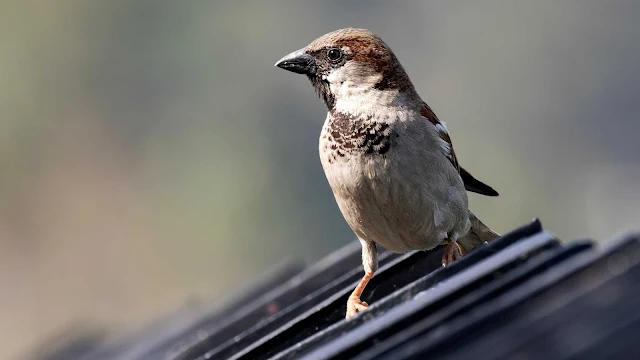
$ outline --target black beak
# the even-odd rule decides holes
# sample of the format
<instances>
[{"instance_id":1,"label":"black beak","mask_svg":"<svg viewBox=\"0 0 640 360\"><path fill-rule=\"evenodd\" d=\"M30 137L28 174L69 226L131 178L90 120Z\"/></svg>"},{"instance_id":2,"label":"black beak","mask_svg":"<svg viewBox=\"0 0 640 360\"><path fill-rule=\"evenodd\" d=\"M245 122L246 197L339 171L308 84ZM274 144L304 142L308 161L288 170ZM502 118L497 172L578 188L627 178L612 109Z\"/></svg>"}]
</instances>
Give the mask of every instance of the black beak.
<instances>
[{"instance_id":1,"label":"black beak","mask_svg":"<svg viewBox=\"0 0 640 360\"><path fill-rule=\"evenodd\" d=\"M311 75L316 73L315 59L311 56L307 54L304 50L298 50L285 56L278 61L275 66L295 73Z\"/></svg>"}]
</instances>

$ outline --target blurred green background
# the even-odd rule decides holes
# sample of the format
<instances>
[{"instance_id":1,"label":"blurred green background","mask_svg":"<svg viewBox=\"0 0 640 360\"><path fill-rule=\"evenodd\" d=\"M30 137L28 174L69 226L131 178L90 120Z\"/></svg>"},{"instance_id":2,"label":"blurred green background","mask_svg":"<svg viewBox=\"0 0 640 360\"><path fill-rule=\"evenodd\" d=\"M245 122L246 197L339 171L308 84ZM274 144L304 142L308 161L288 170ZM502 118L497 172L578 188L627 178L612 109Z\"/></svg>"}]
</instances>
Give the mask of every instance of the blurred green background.
<instances>
[{"instance_id":1,"label":"blurred green background","mask_svg":"<svg viewBox=\"0 0 640 360\"><path fill-rule=\"evenodd\" d=\"M547 228L565 239L587 236L603 239L625 229L638 228L640 204L640 109L637 102L640 91L640 2L631 0L455 1L152 1L1 1L0 10L0 359L16 358L59 331L82 322L103 324L113 331L124 331L173 310L191 298L220 299L285 258L313 261L355 238L341 216L322 172L317 153L317 141L326 110L305 78L272 67L276 60L327 32L347 26L368 28L381 35L401 60L422 96L448 125L461 164L502 193L500 198L470 197L470 207L488 224L502 233L539 216Z\"/></svg>"}]
</instances>

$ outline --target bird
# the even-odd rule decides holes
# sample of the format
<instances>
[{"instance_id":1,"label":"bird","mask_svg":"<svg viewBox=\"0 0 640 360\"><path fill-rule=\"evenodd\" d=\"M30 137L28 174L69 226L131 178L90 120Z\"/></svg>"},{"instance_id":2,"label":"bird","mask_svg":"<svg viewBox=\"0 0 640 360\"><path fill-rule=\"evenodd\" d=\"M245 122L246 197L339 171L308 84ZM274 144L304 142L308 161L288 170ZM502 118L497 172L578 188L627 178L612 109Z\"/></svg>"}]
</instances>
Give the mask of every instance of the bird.
<instances>
[{"instance_id":1,"label":"bird","mask_svg":"<svg viewBox=\"0 0 640 360\"><path fill-rule=\"evenodd\" d=\"M378 267L378 246L399 253L415 250L429 250L445 244L442 266L447 266L478 245L495 239L501 236L481 222L468 208L468 191L488 196L499 196L494 189L475 178L459 164L446 126L419 96L406 71L388 45L377 35L367 29L343 28L323 35L304 47L281 58L275 65L290 72L306 75L320 98L327 107L327 114L319 139L320 161L341 213L361 244L364 275L348 298L345 316L348 320L368 307L368 303L361 300L362 293Z\"/></svg>"}]
</instances>

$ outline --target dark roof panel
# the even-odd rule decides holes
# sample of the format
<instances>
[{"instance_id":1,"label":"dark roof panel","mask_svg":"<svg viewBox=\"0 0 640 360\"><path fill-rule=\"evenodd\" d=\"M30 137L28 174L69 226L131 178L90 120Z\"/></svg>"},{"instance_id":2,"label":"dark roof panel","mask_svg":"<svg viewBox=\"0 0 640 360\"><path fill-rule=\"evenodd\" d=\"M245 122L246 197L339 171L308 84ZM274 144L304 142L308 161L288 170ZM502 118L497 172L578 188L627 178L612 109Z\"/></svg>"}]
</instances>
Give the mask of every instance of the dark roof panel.
<instances>
[{"instance_id":1,"label":"dark roof panel","mask_svg":"<svg viewBox=\"0 0 640 360\"><path fill-rule=\"evenodd\" d=\"M490 243L485 243L446 268L441 267L442 246L431 251L396 254L381 250L379 268L362 296L371 304L369 309L348 320L344 319L346 299L362 275L359 241L353 242L306 269L290 263L257 282L221 310L183 311L130 337L100 346L95 342L83 347L83 360L122 359L174 359L178 360L229 359L358 359L513 359L579 359L640 358L640 344L634 337L640 330L640 287L640 238L635 233L607 242L602 248L587 240L561 242L534 220ZM61 351L43 359L65 358ZM76 349L80 347L68 346L61 349Z\"/></svg>"}]
</instances>

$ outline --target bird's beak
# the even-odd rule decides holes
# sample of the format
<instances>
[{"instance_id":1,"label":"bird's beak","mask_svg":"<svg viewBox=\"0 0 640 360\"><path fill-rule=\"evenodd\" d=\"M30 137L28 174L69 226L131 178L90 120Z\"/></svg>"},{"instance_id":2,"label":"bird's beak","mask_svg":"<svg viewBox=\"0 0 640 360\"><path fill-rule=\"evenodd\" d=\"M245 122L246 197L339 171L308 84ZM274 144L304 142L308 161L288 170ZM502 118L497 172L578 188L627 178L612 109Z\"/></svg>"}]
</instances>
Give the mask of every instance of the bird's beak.
<instances>
[{"instance_id":1,"label":"bird's beak","mask_svg":"<svg viewBox=\"0 0 640 360\"><path fill-rule=\"evenodd\" d=\"M310 75L315 74L316 67L315 59L309 55L302 49L293 52L285 56L278 61L275 65L276 66L289 71L300 74L305 74Z\"/></svg>"}]
</instances>

